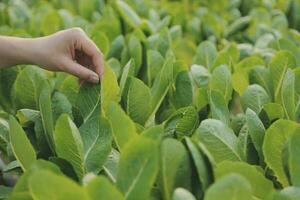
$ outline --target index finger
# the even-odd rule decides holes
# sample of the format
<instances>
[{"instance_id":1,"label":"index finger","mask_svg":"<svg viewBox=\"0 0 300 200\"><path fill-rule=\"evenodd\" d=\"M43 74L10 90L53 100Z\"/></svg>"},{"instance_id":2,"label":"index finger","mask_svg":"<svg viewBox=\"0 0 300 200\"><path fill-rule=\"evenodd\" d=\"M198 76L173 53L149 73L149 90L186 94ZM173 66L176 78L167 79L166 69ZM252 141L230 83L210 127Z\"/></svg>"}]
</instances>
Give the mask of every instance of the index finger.
<instances>
[{"instance_id":1,"label":"index finger","mask_svg":"<svg viewBox=\"0 0 300 200\"><path fill-rule=\"evenodd\" d=\"M94 71L100 76L103 74L104 70L104 66L103 55L102 53L96 45L89 37L85 35L82 37L81 44L81 50L85 53L92 58L93 64L95 68Z\"/></svg>"}]
</instances>

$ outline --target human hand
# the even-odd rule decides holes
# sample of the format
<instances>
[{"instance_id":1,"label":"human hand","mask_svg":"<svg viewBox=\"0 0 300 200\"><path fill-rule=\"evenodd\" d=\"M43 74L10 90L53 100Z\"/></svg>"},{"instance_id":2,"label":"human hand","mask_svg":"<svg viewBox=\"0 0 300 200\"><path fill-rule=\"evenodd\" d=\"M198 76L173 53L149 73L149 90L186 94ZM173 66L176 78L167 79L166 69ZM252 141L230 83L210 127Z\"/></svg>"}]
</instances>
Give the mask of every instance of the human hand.
<instances>
[{"instance_id":1,"label":"human hand","mask_svg":"<svg viewBox=\"0 0 300 200\"><path fill-rule=\"evenodd\" d=\"M91 39L89 39L82 29L78 28L70 28L72 29L63 30L48 36L35 39L32 40L32 49L27 56L28 60L32 63L40 66L45 69L53 71L64 71L74 75L78 77L82 80L86 80L94 83L98 83L100 78L103 73L104 64L103 61L103 55Z\"/></svg>"}]
</instances>

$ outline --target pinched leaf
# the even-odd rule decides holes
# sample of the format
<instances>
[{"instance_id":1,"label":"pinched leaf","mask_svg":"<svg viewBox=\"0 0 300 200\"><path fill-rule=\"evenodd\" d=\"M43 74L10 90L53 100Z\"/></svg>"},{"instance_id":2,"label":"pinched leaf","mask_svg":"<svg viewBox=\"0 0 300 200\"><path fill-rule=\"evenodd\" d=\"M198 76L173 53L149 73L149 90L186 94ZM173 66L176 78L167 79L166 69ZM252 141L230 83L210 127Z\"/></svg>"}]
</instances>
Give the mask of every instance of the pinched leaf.
<instances>
[{"instance_id":1,"label":"pinched leaf","mask_svg":"<svg viewBox=\"0 0 300 200\"><path fill-rule=\"evenodd\" d=\"M93 172L96 174L98 174L110 153L111 151L112 136L112 132L110 124L108 120L103 117L100 117L100 113L91 117L79 128L83 144L84 150L84 165L87 172ZM96 108L100 111L100 107Z\"/></svg>"},{"instance_id":2,"label":"pinched leaf","mask_svg":"<svg viewBox=\"0 0 300 200\"><path fill-rule=\"evenodd\" d=\"M85 187L85 191L86 190L90 200L106 199L109 200L124 200L124 198L122 194L118 191L112 183L103 176L93 178Z\"/></svg>"},{"instance_id":3,"label":"pinched leaf","mask_svg":"<svg viewBox=\"0 0 300 200\"><path fill-rule=\"evenodd\" d=\"M140 199L148 199L158 171L158 146L156 142L151 139L145 137L139 136L130 142L125 148L121 156L119 164L117 180L116 184L118 188L127 200Z\"/></svg>"},{"instance_id":4,"label":"pinched leaf","mask_svg":"<svg viewBox=\"0 0 300 200\"><path fill-rule=\"evenodd\" d=\"M232 91L233 91L231 81L231 73L230 71L226 65L222 65L216 68L215 68L210 79L210 88L221 93L226 101L227 102L231 99Z\"/></svg>"},{"instance_id":5,"label":"pinched leaf","mask_svg":"<svg viewBox=\"0 0 300 200\"><path fill-rule=\"evenodd\" d=\"M100 89L99 85L92 84L88 83L84 83L79 91L77 104L83 114L84 119L84 123L80 127L80 132L84 150L84 164L86 172L93 172L97 174L101 170L102 166L105 162L111 150L112 134L111 128L108 120L101 116L100 99ZM86 110L83 109L86 108Z\"/></svg>"},{"instance_id":6,"label":"pinched leaf","mask_svg":"<svg viewBox=\"0 0 300 200\"><path fill-rule=\"evenodd\" d=\"M92 116L94 112L99 113L100 110L99 105L101 100L100 91L100 85L98 84L94 84L86 82L81 85L81 86L77 96L77 101L76 105L85 123L91 116Z\"/></svg>"},{"instance_id":7,"label":"pinched leaf","mask_svg":"<svg viewBox=\"0 0 300 200\"><path fill-rule=\"evenodd\" d=\"M293 55L287 51L280 51L270 60L269 65L270 70L271 74L271 77L273 82L274 94L274 98L278 104L279 102L280 104L280 95L283 79L284 81L284 77L288 68L290 68L292 69L296 67L296 63L295 59Z\"/></svg>"},{"instance_id":8,"label":"pinched leaf","mask_svg":"<svg viewBox=\"0 0 300 200\"><path fill-rule=\"evenodd\" d=\"M58 156L68 161L73 167L79 179L83 178L84 170L84 165L83 167L84 160L84 156L83 145L81 137L79 131L76 126L72 121L67 114L62 114L59 118L56 123L54 135L54 139L56 148L56 152Z\"/></svg>"},{"instance_id":9,"label":"pinched leaf","mask_svg":"<svg viewBox=\"0 0 300 200\"><path fill-rule=\"evenodd\" d=\"M215 170L215 176L217 180L231 173L236 173L246 178L251 185L253 193L253 197L254 196L259 199L266 199L271 196L274 190L273 188L273 184L271 181L264 177L263 171L259 171L258 168L252 165L248 164L244 162L237 162L225 161L218 164Z\"/></svg>"},{"instance_id":10,"label":"pinched leaf","mask_svg":"<svg viewBox=\"0 0 300 200\"><path fill-rule=\"evenodd\" d=\"M267 129L263 145L263 152L265 159L266 164L274 171L274 175L275 175L280 183L284 186L288 186L288 179L285 174L284 169L282 157L283 153L284 147L289 138L296 132L300 132L300 125L297 123L292 121L280 119L275 122Z\"/></svg>"},{"instance_id":11,"label":"pinched leaf","mask_svg":"<svg viewBox=\"0 0 300 200\"><path fill-rule=\"evenodd\" d=\"M243 177L235 173L232 173L220 179L211 186L207 191L204 200L220 200L218 199L227 200L239 199L248 200L252 200L252 191L250 183Z\"/></svg>"},{"instance_id":12,"label":"pinched leaf","mask_svg":"<svg viewBox=\"0 0 300 200\"><path fill-rule=\"evenodd\" d=\"M295 77L294 73L291 69L287 69L287 70L282 82L281 95L281 100L285 114L286 118L290 120L294 120L296 119L296 115L295 110L296 110L295 99Z\"/></svg>"},{"instance_id":13,"label":"pinched leaf","mask_svg":"<svg viewBox=\"0 0 300 200\"><path fill-rule=\"evenodd\" d=\"M36 153L34 149L26 135L26 134L15 118L12 116L9 117L9 121L10 133L9 131L11 146L12 146L12 150L22 169L24 171L28 170L32 164L36 159Z\"/></svg>"},{"instance_id":14,"label":"pinched leaf","mask_svg":"<svg viewBox=\"0 0 300 200\"><path fill-rule=\"evenodd\" d=\"M36 200L51 200L55 199L60 200L68 199L79 200L88 200L88 198L83 188L78 185L74 182L64 176L56 174L50 171L44 170L40 170L31 175L29 179L29 184L30 192L34 198Z\"/></svg>"},{"instance_id":15,"label":"pinched leaf","mask_svg":"<svg viewBox=\"0 0 300 200\"><path fill-rule=\"evenodd\" d=\"M146 121L149 117L151 110L151 102L149 101L151 98L150 89L140 80L136 78L132 77L130 77L129 82L126 105L126 109L128 114L133 120L134 121L142 125L144 125Z\"/></svg>"},{"instance_id":16,"label":"pinched leaf","mask_svg":"<svg viewBox=\"0 0 300 200\"><path fill-rule=\"evenodd\" d=\"M202 121L198 129L197 128L197 133L200 143L202 143L206 148L209 152L216 163L226 160L236 161L240 161L241 159L237 152L238 152L237 143L237 138L233 131L222 122L218 120L212 119L207 119L203 121Z\"/></svg>"},{"instance_id":17,"label":"pinched leaf","mask_svg":"<svg viewBox=\"0 0 300 200\"><path fill-rule=\"evenodd\" d=\"M241 103L243 107L244 111L245 110L248 108L252 109L254 112L258 114L261 110L263 107L263 105L271 102L271 100L269 96L265 90L259 85L256 84L248 86L248 87L244 93L241 98Z\"/></svg>"},{"instance_id":18,"label":"pinched leaf","mask_svg":"<svg viewBox=\"0 0 300 200\"><path fill-rule=\"evenodd\" d=\"M126 144L137 135L136 129L134 124L130 117L126 115L126 114L118 104L114 102L113 102L108 106L107 116L111 124L115 143L121 152L122 152Z\"/></svg>"}]
</instances>

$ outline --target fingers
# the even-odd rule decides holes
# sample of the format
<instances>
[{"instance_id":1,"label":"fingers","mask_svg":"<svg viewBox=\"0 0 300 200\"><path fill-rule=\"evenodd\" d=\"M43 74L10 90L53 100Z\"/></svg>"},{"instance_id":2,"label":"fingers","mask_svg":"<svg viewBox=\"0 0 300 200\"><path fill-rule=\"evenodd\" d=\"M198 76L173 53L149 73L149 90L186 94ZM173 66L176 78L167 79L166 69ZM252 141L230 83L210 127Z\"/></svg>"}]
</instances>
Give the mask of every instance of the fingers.
<instances>
[{"instance_id":1,"label":"fingers","mask_svg":"<svg viewBox=\"0 0 300 200\"><path fill-rule=\"evenodd\" d=\"M103 54L101 52L92 40L88 38L85 34L82 34L82 36L80 39L79 43L80 47L78 48L91 57L93 62L93 66L95 67L94 71L100 76L103 74L104 70Z\"/></svg>"},{"instance_id":2,"label":"fingers","mask_svg":"<svg viewBox=\"0 0 300 200\"><path fill-rule=\"evenodd\" d=\"M86 80L93 83L99 83L99 75L93 71L77 63L70 59L65 59L62 64L63 70L73 75L78 77L83 80Z\"/></svg>"}]
</instances>

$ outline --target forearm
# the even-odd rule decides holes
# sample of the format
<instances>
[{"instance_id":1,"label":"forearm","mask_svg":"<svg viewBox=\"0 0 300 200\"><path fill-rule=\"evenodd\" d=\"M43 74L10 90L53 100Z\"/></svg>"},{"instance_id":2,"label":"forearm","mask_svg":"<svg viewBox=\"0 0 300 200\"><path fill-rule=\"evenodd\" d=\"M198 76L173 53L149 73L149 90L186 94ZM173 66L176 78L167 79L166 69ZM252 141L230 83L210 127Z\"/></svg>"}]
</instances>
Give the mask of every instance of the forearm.
<instances>
[{"instance_id":1,"label":"forearm","mask_svg":"<svg viewBox=\"0 0 300 200\"><path fill-rule=\"evenodd\" d=\"M32 39L12 37L0 36L0 69L20 64L32 64L51 71L64 71L76 76L83 80L87 80L94 83L98 83L100 77L103 72L103 58L101 52L93 42L88 37L81 28L72 28L66 30L60 31L51 35Z\"/></svg>"},{"instance_id":2,"label":"forearm","mask_svg":"<svg viewBox=\"0 0 300 200\"><path fill-rule=\"evenodd\" d=\"M34 50L37 42L34 40L38 40L36 39L29 39L12 37L0 36L0 68L3 68L12 66L20 64L34 64L32 59L34 56Z\"/></svg>"}]
</instances>

